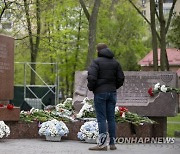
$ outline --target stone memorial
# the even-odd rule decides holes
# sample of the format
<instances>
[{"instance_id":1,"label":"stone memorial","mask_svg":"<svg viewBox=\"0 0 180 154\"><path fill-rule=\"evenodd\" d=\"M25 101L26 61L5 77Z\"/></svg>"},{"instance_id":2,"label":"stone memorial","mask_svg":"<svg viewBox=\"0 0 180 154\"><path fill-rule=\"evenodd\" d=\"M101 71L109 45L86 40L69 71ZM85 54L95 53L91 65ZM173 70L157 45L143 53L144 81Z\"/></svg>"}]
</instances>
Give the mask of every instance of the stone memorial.
<instances>
[{"instance_id":1,"label":"stone memorial","mask_svg":"<svg viewBox=\"0 0 180 154\"><path fill-rule=\"evenodd\" d=\"M154 136L166 136L167 124L167 116L175 116L178 111L178 95L173 92L167 92L165 93L161 92L152 97L148 93L148 88L153 87L157 83L176 88L178 85L178 79L176 73L172 72L151 72L153 71L148 72L138 71L139 72L133 71L124 72L125 76L125 81L123 86L117 90L117 105L127 107L130 111L142 116L147 116L156 121L159 125L154 126ZM73 98L74 105L76 106L86 97L93 100L93 93L87 90L87 71L82 72L78 71L75 75L75 90Z\"/></svg>"},{"instance_id":2,"label":"stone memorial","mask_svg":"<svg viewBox=\"0 0 180 154\"><path fill-rule=\"evenodd\" d=\"M13 99L14 95L14 38L8 36L0 35L0 103L6 105L10 102L9 101ZM16 107L11 110L9 110L5 107L0 107L0 120L4 120L8 121L10 120L15 121L19 119L19 115L20 109Z\"/></svg>"}]
</instances>

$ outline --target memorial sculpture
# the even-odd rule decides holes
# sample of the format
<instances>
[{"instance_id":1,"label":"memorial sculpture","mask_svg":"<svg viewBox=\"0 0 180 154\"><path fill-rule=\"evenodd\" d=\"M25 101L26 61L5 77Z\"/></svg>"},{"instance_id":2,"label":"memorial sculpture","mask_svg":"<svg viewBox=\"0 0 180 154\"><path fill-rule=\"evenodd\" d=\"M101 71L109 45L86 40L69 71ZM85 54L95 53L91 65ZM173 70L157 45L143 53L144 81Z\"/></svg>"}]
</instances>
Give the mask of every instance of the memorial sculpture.
<instances>
[{"instance_id":1,"label":"memorial sculpture","mask_svg":"<svg viewBox=\"0 0 180 154\"><path fill-rule=\"evenodd\" d=\"M18 121L19 119L20 108L14 107L11 103L10 105L10 100L12 100L14 96L14 38L8 36L0 35L0 105L0 120L7 121Z\"/></svg>"}]
</instances>

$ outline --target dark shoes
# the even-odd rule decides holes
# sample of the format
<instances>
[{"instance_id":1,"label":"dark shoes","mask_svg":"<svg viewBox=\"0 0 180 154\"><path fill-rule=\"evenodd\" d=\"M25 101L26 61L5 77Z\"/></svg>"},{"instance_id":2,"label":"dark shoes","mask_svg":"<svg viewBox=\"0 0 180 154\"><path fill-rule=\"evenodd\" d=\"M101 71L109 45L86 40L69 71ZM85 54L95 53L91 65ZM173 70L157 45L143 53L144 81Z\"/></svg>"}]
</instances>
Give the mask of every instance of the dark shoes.
<instances>
[{"instance_id":1,"label":"dark shoes","mask_svg":"<svg viewBox=\"0 0 180 154\"><path fill-rule=\"evenodd\" d=\"M96 145L98 146L90 147L89 150L100 151L107 151L107 146L103 147Z\"/></svg>"},{"instance_id":2,"label":"dark shoes","mask_svg":"<svg viewBox=\"0 0 180 154\"><path fill-rule=\"evenodd\" d=\"M107 146L103 147L101 147L97 145L98 146L90 147L89 150L100 151L107 151ZM110 150L116 150L117 148L114 144L112 145L110 145Z\"/></svg>"},{"instance_id":3,"label":"dark shoes","mask_svg":"<svg viewBox=\"0 0 180 154\"><path fill-rule=\"evenodd\" d=\"M110 150L116 150L117 148L114 144L112 145L110 145Z\"/></svg>"}]
</instances>

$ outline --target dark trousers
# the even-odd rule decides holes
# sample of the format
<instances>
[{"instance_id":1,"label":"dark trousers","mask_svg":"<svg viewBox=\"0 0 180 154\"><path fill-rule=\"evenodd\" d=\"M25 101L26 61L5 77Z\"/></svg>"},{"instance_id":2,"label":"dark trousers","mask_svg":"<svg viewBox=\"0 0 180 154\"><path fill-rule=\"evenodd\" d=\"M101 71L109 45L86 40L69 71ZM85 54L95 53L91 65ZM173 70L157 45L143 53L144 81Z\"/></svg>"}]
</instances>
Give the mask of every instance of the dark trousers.
<instances>
[{"instance_id":1,"label":"dark trousers","mask_svg":"<svg viewBox=\"0 0 180 154\"><path fill-rule=\"evenodd\" d=\"M94 94L94 103L96 114L98 125L99 130L99 134L108 132L107 131L107 130L106 119L107 121L108 127L108 131L110 138L110 145L114 144L114 140L116 136L115 137L116 131L115 114L115 108L116 104L117 96L116 92L104 92L106 93L102 93Z\"/></svg>"}]
</instances>

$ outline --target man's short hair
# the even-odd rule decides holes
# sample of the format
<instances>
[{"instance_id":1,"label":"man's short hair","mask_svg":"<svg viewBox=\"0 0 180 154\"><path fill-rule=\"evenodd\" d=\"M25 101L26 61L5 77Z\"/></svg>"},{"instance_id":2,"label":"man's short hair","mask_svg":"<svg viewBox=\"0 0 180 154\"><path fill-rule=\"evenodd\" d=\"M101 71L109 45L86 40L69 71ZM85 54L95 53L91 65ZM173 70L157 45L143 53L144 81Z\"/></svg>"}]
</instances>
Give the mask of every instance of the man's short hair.
<instances>
[{"instance_id":1,"label":"man's short hair","mask_svg":"<svg viewBox=\"0 0 180 154\"><path fill-rule=\"evenodd\" d=\"M98 52L103 49L105 48L109 48L108 47L105 43L98 43L96 49L97 47L97 50Z\"/></svg>"}]
</instances>

